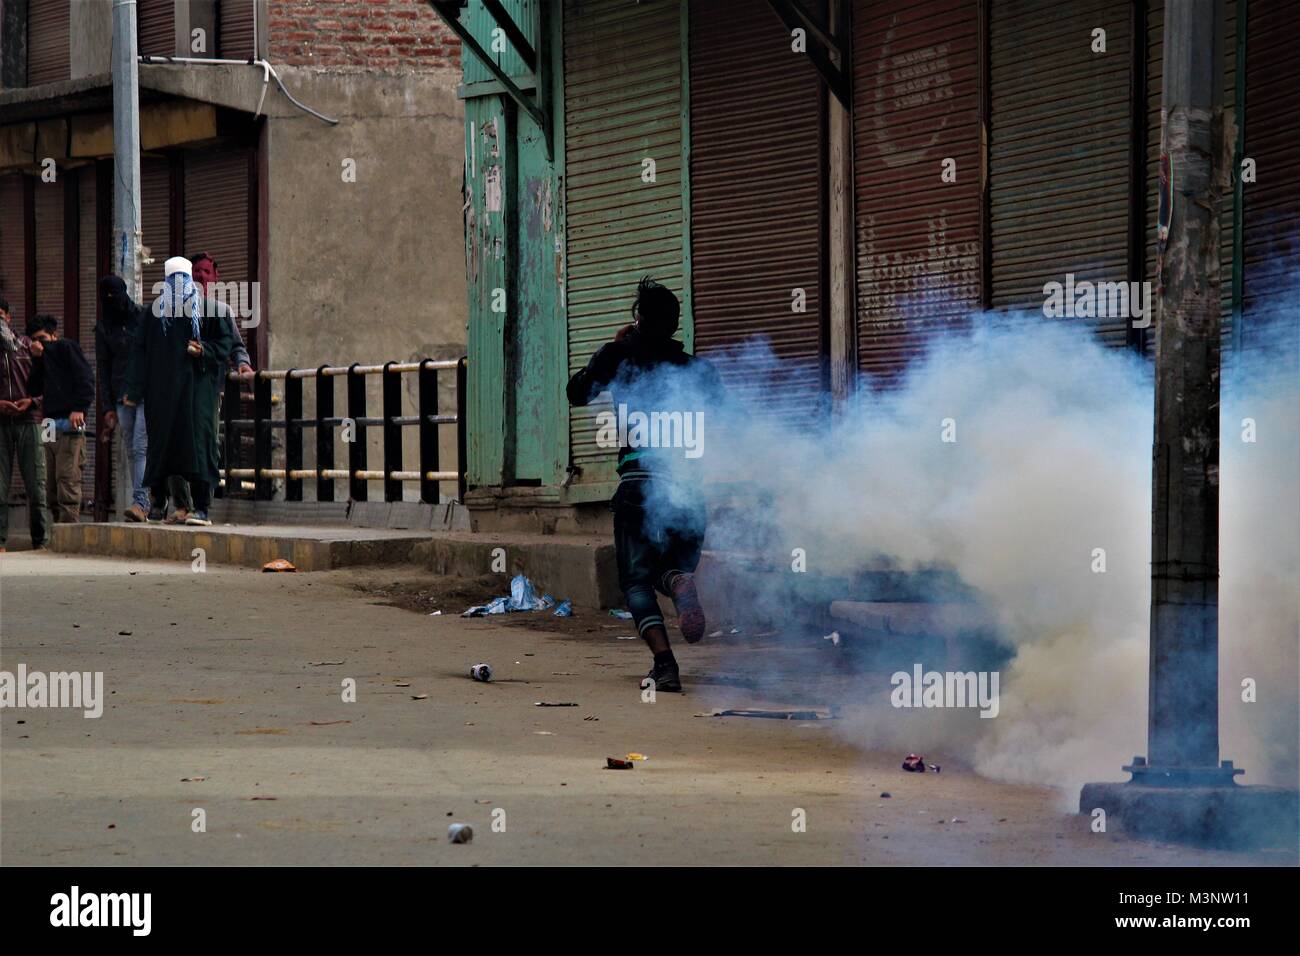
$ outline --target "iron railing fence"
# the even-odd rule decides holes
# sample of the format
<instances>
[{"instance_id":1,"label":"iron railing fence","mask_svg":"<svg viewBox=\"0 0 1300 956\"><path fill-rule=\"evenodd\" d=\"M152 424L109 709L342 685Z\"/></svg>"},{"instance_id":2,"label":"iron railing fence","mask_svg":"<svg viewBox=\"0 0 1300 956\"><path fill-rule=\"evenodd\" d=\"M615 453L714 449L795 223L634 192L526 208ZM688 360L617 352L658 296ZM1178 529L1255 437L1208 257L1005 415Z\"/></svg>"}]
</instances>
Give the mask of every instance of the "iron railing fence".
<instances>
[{"instance_id":1,"label":"iron railing fence","mask_svg":"<svg viewBox=\"0 0 1300 956\"><path fill-rule=\"evenodd\" d=\"M247 377L231 371L227 378L221 416L222 496L251 485L254 500L271 500L276 479L284 481L285 501L303 501L304 481L315 481L316 501L335 501L337 481L348 481L347 497L355 501L368 501L369 481L383 481L385 501L403 501L403 483L419 482L421 503L439 503L441 482L456 482L457 500L463 501L466 487L466 358L439 360L392 361L379 365L322 366L312 369L260 370ZM456 468L444 469L440 460L439 428L456 427ZM439 411L439 372L455 374L455 413ZM415 427L420 469L414 471L403 468L404 432ZM417 374L417 415L403 414L403 375ZM367 376L381 375L382 413L373 416L367 406ZM371 468L368 429L381 429L382 469ZM346 378L346 415L336 414L333 380L336 376ZM315 417L304 417L303 382L311 378L315 385ZM304 468L304 432L315 428L315 468ZM351 426L346 451L346 467L338 467L336 430ZM284 467L274 467L274 432L282 432ZM241 388L251 376L253 389L250 403ZM273 401L274 384L282 385L281 401ZM251 463L244 438L251 432ZM283 406L283 418L274 417L276 404Z\"/></svg>"}]
</instances>

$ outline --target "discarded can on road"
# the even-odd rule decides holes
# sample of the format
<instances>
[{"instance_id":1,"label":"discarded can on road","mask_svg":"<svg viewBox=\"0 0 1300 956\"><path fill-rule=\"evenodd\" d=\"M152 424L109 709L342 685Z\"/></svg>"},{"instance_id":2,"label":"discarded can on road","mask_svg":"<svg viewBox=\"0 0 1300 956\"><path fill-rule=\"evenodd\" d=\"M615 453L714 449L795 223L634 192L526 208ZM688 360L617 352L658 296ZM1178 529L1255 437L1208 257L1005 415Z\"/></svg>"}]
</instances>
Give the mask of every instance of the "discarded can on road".
<instances>
[{"instance_id":1,"label":"discarded can on road","mask_svg":"<svg viewBox=\"0 0 1300 956\"><path fill-rule=\"evenodd\" d=\"M630 770L634 768L635 763L629 759L614 757L607 757L607 769L622 770Z\"/></svg>"},{"instance_id":2,"label":"discarded can on road","mask_svg":"<svg viewBox=\"0 0 1300 956\"><path fill-rule=\"evenodd\" d=\"M474 680L482 682L489 682L492 678L492 670L489 664L485 663L479 663L472 666L470 674Z\"/></svg>"},{"instance_id":3,"label":"discarded can on road","mask_svg":"<svg viewBox=\"0 0 1300 956\"><path fill-rule=\"evenodd\" d=\"M926 769L922 756L910 752L905 758L902 764L902 769L909 772L917 772L924 773Z\"/></svg>"},{"instance_id":4,"label":"discarded can on road","mask_svg":"<svg viewBox=\"0 0 1300 956\"><path fill-rule=\"evenodd\" d=\"M448 835L448 842L454 844L465 844L471 842L473 835L472 827L468 824L458 823L449 824Z\"/></svg>"}]
</instances>

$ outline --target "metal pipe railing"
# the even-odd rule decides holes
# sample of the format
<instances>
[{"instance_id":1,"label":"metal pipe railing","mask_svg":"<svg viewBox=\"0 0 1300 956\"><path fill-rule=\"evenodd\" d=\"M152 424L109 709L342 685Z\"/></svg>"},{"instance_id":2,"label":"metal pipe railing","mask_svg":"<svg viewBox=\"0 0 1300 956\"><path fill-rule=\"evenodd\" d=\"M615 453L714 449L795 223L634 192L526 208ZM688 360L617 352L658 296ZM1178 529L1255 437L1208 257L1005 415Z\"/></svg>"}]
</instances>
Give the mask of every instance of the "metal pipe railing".
<instances>
[{"instance_id":1,"label":"metal pipe railing","mask_svg":"<svg viewBox=\"0 0 1300 956\"><path fill-rule=\"evenodd\" d=\"M321 366L315 369L262 370L242 376L234 371L227 376L222 416L222 443L225 461L221 494L235 480L241 489L251 487L257 500L269 500L273 494L273 480L284 480L286 501L303 501L303 480L315 480L317 501L335 501L335 481L348 481L351 500L368 501L368 481L383 481L385 501L401 501L403 482L420 482L420 501L438 503L440 482L456 481L458 500L463 501L466 488L466 358L391 362L380 365ZM457 470L440 467L439 426L456 425ZM455 414L438 411L438 372L456 371ZM402 414L402 374L418 374L417 415ZM416 427L420 469L403 469L403 428ZM353 425L346 468L337 467L334 431L349 422ZM373 375L381 375L382 415L367 415L366 379ZM367 428L381 428L383 469L370 468ZM317 468L304 468L303 437L305 429L315 428ZM347 378L347 416L335 414L333 377ZM303 381L316 379L315 416L304 416ZM273 466L273 433L283 431L284 467ZM242 465L242 434L252 431L253 467ZM274 419L273 382L282 383L284 418ZM240 383L252 381L252 418L242 417L241 406L247 400Z\"/></svg>"}]
</instances>

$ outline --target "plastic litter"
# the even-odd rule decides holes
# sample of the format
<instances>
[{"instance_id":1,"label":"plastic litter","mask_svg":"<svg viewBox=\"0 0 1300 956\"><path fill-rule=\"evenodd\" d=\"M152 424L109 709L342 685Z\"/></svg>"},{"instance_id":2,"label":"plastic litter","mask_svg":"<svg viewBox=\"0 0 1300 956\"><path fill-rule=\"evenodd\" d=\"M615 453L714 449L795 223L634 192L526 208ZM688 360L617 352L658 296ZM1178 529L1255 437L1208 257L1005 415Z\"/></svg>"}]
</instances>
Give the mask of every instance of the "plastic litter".
<instances>
[{"instance_id":1,"label":"plastic litter","mask_svg":"<svg viewBox=\"0 0 1300 956\"><path fill-rule=\"evenodd\" d=\"M457 823L449 824L448 833L448 842L454 844L466 844L472 841L473 837L473 829L469 824Z\"/></svg>"},{"instance_id":2,"label":"plastic litter","mask_svg":"<svg viewBox=\"0 0 1300 956\"><path fill-rule=\"evenodd\" d=\"M492 678L492 670L489 664L485 663L479 663L471 666L470 675L474 680L482 682L490 682Z\"/></svg>"},{"instance_id":3,"label":"plastic litter","mask_svg":"<svg viewBox=\"0 0 1300 956\"><path fill-rule=\"evenodd\" d=\"M285 559L281 558L265 563L262 568L262 572L297 572L297 567Z\"/></svg>"},{"instance_id":4,"label":"plastic litter","mask_svg":"<svg viewBox=\"0 0 1300 956\"><path fill-rule=\"evenodd\" d=\"M609 614L614 617L627 620L632 619L633 615L630 611L621 609L610 609Z\"/></svg>"},{"instance_id":5,"label":"plastic litter","mask_svg":"<svg viewBox=\"0 0 1300 956\"><path fill-rule=\"evenodd\" d=\"M926 765L922 756L914 753L909 753L904 759L902 765L902 769L909 772L924 773L928 770L937 773L941 772L941 767L938 765Z\"/></svg>"},{"instance_id":6,"label":"plastic litter","mask_svg":"<svg viewBox=\"0 0 1300 956\"><path fill-rule=\"evenodd\" d=\"M559 604L554 612L554 616L565 617L570 617L573 615L571 601L566 599Z\"/></svg>"},{"instance_id":7,"label":"plastic litter","mask_svg":"<svg viewBox=\"0 0 1300 956\"><path fill-rule=\"evenodd\" d=\"M462 613L461 617L475 617L523 611L532 611L548 609L556 605L555 599L549 594L538 597L530 580L523 573L512 578L509 595L496 598L484 605L473 606Z\"/></svg>"},{"instance_id":8,"label":"plastic litter","mask_svg":"<svg viewBox=\"0 0 1300 956\"><path fill-rule=\"evenodd\" d=\"M607 769L622 770L629 770L634 769L635 765L633 761L622 758L614 757L607 757Z\"/></svg>"}]
</instances>

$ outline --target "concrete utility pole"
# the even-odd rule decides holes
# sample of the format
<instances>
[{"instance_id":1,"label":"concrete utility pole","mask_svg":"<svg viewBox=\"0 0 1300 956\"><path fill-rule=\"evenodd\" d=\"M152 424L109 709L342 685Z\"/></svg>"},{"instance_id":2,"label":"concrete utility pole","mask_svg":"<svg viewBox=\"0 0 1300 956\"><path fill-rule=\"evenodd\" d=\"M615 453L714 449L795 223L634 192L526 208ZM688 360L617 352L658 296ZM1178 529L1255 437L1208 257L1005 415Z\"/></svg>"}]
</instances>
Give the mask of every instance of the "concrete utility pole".
<instances>
[{"instance_id":1,"label":"concrete utility pole","mask_svg":"<svg viewBox=\"0 0 1300 956\"><path fill-rule=\"evenodd\" d=\"M1165 13L1162 165L1169 174L1167 236L1163 236L1156 360L1148 747L1147 772L1205 779L1220 777L1218 737L1218 582L1220 347L1219 209L1230 179L1224 164L1222 90L1224 40L1221 31L1223 0L1181 0L1168 6Z\"/></svg>"},{"instance_id":2,"label":"concrete utility pole","mask_svg":"<svg viewBox=\"0 0 1300 956\"><path fill-rule=\"evenodd\" d=\"M1160 238L1161 265L1155 365L1148 757L1134 757L1129 784L1087 784L1080 795L1080 813L1119 819L1130 834L1221 846L1294 845L1297 835L1297 791L1235 785L1232 761L1218 761L1218 550L1220 432L1220 311L1219 214L1222 197L1229 194L1229 161L1223 150L1223 0L1179 0L1165 6Z\"/></svg>"},{"instance_id":3,"label":"concrete utility pole","mask_svg":"<svg viewBox=\"0 0 1300 956\"><path fill-rule=\"evenodd\" d=\"M136 302L142 301L142 275L139 251L141 242L140 157L136 0L113 0L113 47L112 52L114 175L114 223L112 247L112 269L125 281L129 293Z\"/></svg>"}]
</instances>

